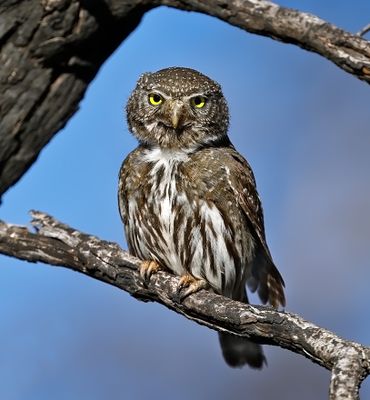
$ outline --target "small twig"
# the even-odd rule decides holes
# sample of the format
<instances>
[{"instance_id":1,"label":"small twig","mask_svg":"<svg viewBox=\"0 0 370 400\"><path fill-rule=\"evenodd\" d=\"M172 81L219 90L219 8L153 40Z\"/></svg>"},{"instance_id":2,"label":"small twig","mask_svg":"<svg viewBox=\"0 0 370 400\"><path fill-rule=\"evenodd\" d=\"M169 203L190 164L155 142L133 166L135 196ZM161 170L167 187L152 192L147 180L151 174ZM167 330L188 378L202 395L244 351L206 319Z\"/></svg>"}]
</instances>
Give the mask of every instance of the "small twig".
<instances>
[{"instance_id":1,"label":"small twig","mask_svg":"<svg viewBox=\"0 0 370 400\"><path fill-rule=\"evenodd\" d=\"M363 36L370 31L370 23L367 25L356 34L359 36Z\"/></svg>"}]
</instances>

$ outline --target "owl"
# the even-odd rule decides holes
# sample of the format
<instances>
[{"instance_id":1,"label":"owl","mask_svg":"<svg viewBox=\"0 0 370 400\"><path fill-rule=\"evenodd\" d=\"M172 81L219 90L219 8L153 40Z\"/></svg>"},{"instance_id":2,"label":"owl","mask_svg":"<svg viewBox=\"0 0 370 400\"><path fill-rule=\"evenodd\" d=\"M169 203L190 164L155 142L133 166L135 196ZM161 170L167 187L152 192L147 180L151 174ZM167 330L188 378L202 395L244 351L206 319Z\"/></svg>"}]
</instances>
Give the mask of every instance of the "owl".
<instances>
[{"instance_id":1,"label":"owl","mask_svg":"<svg viewBox=\"0 0 370 400\"><path fill-rule=\"evenodd\" d=\"M246 286L252 291L257 291L262 302L277 307L285 305L284 282L271 257L265 238L263 213L253 173L248 163L235 149L228 136L229 114L227 104L219 84L196 70L180 67L171 67L152 73L146 73L141 76L127 103L127 118L129 130L137 138L139 145L124 161L119 174L119 208L130 252L142 260L140 273L144 280L162 268L180 276L178 291L181 299L203 288L244 303L248 302ZM254 368L261 368L266 361L261 346L247 339L227 333L218 333L225 362L233 367L240 367L246 364Z\"/></svg>"}]
</instances>

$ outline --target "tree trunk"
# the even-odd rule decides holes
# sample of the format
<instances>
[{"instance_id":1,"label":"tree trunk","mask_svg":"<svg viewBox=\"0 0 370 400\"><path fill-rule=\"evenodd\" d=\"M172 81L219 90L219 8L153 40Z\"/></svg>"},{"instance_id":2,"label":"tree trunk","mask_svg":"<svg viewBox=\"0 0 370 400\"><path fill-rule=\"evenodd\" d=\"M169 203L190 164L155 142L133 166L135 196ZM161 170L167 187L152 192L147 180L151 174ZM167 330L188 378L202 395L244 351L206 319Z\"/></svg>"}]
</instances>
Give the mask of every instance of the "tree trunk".
<instances>
[{"instance_id":1,"label":"tree trunk","mask_svg":"<svg viewBox=\"0 0 370 400\"><path fill-rule=\"evenodd\" d=\"M102 1L37 0L19 1L7 0L0 5L0 90L2 94L0 102L0 195L16 182L36 159L42 149L77 110L87 88L102 64L117 47L138 24L142 16L149 8L140 2L117 2L117 8L110 8Z\"/></svg>"}]
</instances>

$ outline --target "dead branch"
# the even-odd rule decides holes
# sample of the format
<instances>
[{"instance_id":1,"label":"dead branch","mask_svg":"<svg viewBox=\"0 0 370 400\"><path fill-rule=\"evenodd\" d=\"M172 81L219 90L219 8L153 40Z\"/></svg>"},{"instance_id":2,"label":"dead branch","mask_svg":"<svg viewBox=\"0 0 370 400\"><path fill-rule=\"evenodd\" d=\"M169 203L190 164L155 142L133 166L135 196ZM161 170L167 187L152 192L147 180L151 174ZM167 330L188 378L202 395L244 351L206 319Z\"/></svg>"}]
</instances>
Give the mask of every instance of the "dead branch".
<instances>
[{"instance_id":1,"label":"dead branch","mask_svg":"<svg viewBox=\"0 0 370 400\"><path fill-rule=\"evenodd\" d=\"M342 339L333 333L306 321L297 315L286 312L279 312L269 307L247 305L204 290L188 297L181 304L174 300L178 281L177 277L162 271L154 275L146 286L136 272L140 261L121 249L118 245L78 231L41 212L32 211L34 232L29 231L26 227L13 225L0 221L0 253L31 262L41 262L52 265L65 267L110 284L128 292L133 296L144 301L155 301L195 322L218 331L226 331L250 338L263 344L275 345L302 355L332 372L330 391L330 399L358 399L360 383L370 374L370 349L360 344Z\"/></svg>"}]
</instances>

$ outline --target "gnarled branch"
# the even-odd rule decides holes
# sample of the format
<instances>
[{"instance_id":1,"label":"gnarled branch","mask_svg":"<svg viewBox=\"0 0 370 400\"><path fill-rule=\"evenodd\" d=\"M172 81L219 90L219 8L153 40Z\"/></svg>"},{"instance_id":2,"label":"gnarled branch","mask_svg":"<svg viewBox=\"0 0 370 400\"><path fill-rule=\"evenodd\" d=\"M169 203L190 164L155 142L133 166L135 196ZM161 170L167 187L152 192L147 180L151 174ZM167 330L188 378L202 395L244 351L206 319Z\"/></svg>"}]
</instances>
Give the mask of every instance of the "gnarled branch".
<instances>
[{"instance_id":1,"label":"gnarled branch","mask_svg":"<svg viewBox=\"0 0 370 400\"><path fill-rule=\"evenodd\" d=\"M325 57L347 72L369 83L370 79L370 42L357 35L349 33L313 15L282 7L265 0L207 0L134 0L129 2L121 0L92 1L72 0L31 0L19 2L8 0L3 0L0 5L0 58L1 62L0 77L0 196L24 174L37 157L42 149L76 111L85 91L102 64L126 37L136 28L144 14L152 8L164 5L185 10L194 11L214 16L246 31L296 45Z\"/></svg>"},{"instance_id":2,"label":"gnarled branch","mask_svg":"<svg viewBox=\"0 0 370 400\"><path fill-rule=\"evenodd\" d=\"M335 63L339 67L365 81L370 84L370 42L357 35L345 31L314 15L289 8L283 7L266 0L251 0L245 1L233 0L229 1L221 0L207 1L195 0L191 1L181 0L164 0L159 3L187 10L202 12L216 17L249 32L271 38L282 42L294 44L305 49L316 53Z\"/></svg>"},{"instance_id":3,"label":"gnarled branch","mask_svg":"<svg viewBox=\"0 0 370 400\"><path fill-rule=\"evenodd\" d=\"M32 224L36 232L30 232L26 227L13 225L0 221L0 253L31 262L42 262L53 265L66 267L115 286L144 301L156 301L198 323L218 331L225 331L250 338L258 342L282 347L304 356L327 369L332 371L332 378L330 388L330 399L358 399L361 381L370 374L370 349L360 344L342 339L326 329L320 328L296 315L285 312L279 312L269 307L247 305L204 290L190 296L180 303L175 300L178 278L166 272L160 271L151 278L148 284L143 283L137 271L140 261L121 249L118 245L78 231L58 221L44 213L32 211Z\"/></svg>"}]
</instances>

